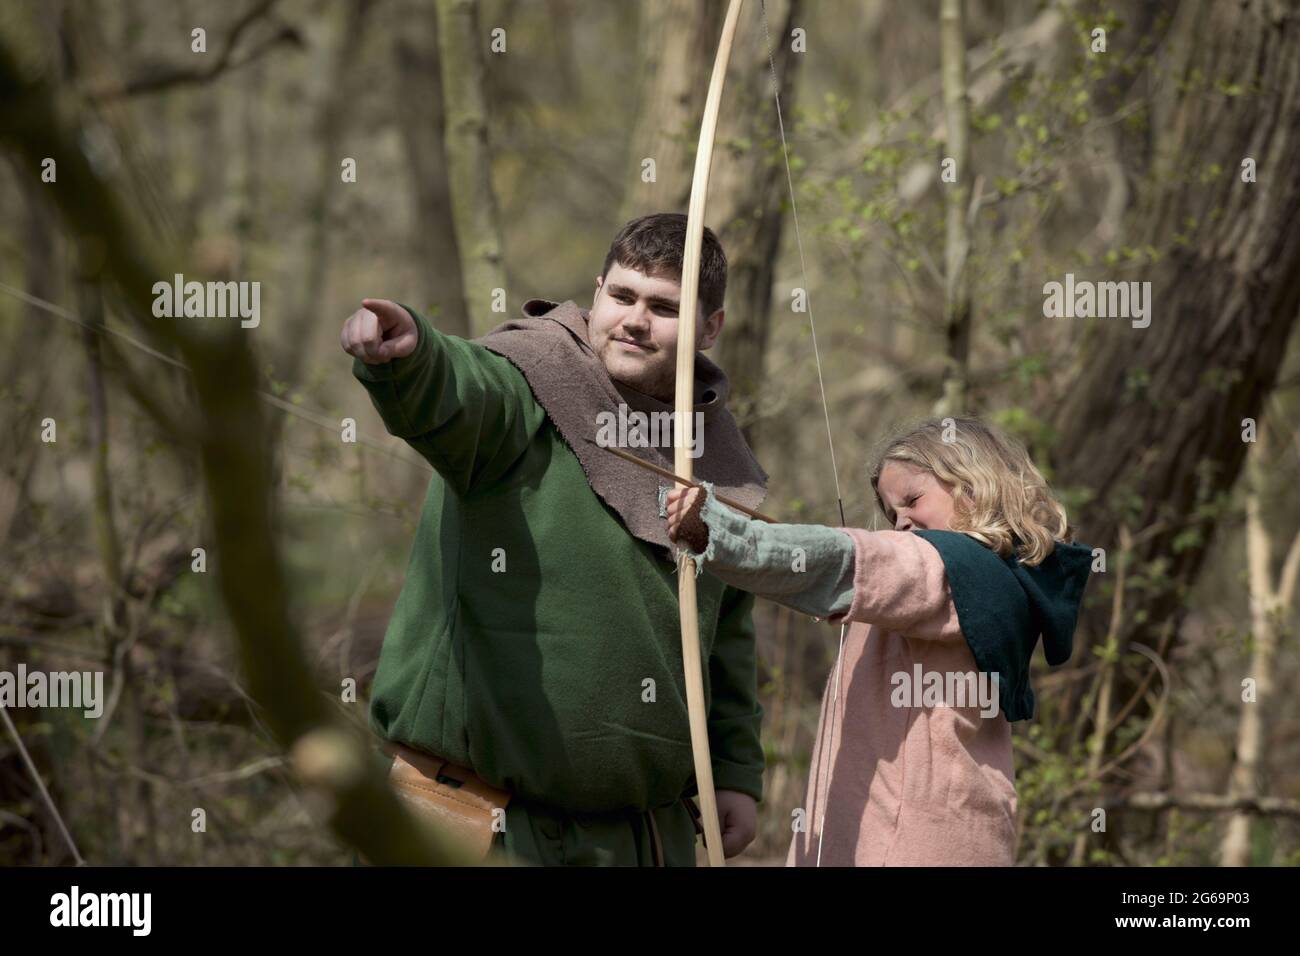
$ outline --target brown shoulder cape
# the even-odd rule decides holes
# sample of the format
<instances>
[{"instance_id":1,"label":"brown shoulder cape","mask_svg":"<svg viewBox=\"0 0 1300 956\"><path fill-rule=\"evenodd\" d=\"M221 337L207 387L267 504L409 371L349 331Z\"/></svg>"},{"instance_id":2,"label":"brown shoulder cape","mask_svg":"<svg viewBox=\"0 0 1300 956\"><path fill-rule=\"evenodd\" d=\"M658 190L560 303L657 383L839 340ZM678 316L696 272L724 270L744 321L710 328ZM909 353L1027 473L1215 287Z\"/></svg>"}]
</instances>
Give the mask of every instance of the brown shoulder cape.
<instances>
[{"instance_id":1,"label":"brown shoulder cape","mask_svg":"<svg viewBox=\"0 0 1300 956\"><path fill-rule=\"evenodd\" d=\"M545 299L531 299L523 305L523 318L508 321L474 341L510 361L523 374L535 396L581 464L591 488L604 503L616 512L630 533L642 541L671 550L665 519L658 515L658 489L667 481L606 451L596 444L600 412L619 413L619 404L626 404L629 412L673 412L673 406L612 381L588 340L589 312L570 300L560 304ZM725 403L729 388L725 372L701 354L695 361L695 411L703 414L703 455L693 460L694 478L711 482L719 492L755 510L765 497L767 476L755 458ZM627 448L622 450L672 471L672 448Z\"/></svg>"}]
</instances>

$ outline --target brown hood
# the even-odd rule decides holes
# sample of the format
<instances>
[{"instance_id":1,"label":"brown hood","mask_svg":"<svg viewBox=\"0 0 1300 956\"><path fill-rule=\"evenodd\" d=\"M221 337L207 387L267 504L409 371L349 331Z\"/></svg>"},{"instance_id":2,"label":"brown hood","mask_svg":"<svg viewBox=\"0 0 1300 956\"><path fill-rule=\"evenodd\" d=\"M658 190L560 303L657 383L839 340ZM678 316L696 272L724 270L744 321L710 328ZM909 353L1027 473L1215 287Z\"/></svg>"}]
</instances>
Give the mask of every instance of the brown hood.
<instances>
[{"instance_id":1,"label":"brown hood","mask_svg":"<svg viewBox=\"0 0 1300 956\"><path fill-rule=\"evenodd\" d=\"M673 412L673 406L614 382L589 343L589 313L572 301L558 303L534 298L523 305L523 317L505 323L474 341L509 360L525 377L533 393L580 462L592 491L617 514L632 536L670 550L665 521L658 513L658 492L663 479L617 457L596 444L600 412L618 413L620 404L647 414ZM695 363L695 411L703 414L703 455L693 460L694 478L711 482L719 492L755 510L765 497L767 476L754 457L725 404L729 388L725 373L704 355L697 355ZM658 466L673 470L672 448L629 448L623 450Z\"/></svg>"}]
</instances>

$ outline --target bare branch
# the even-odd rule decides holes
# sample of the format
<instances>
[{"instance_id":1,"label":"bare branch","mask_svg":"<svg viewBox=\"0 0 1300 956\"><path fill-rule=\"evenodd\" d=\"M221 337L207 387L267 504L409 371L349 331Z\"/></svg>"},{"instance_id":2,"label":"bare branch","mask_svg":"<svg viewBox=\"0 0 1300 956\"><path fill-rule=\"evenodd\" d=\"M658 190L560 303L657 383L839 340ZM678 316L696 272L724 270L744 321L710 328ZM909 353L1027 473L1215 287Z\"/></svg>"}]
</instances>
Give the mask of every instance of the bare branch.
<instances>
[{"instance_id":1,"label":"bare branch","mask_svg":"<svg viewBox=\"0 0 1300 956\"><path fill-rule=\"evenodd\" d=\"M256 60L277 46L288 44L300 49L304 47L302 36L295 27L281 22L275 32L255 44L240 57L234 55L241 36L255 23L268 17L279 0L257 0L233 25L224 45L210 65L202 68L183 67L172 63L154 63L123 83L101 86L89 92L90 99L102 101L155 93L180 86L208 84L224 73L233 71Z\"/></svg>"},{"instance_id":2,"label":"bare branch","mask_svg":"<svg viewBox=\"0 0 1300 956\"><path fill-rule=\"evenodd\" d=\"M1278 587L1276 591L1277 605L1284 609L1293 607L1298 577L1300 577L1300 531L1298 531L1291 543L1280 574Z\"/></svg>"},{"instance_id":3,"label":"bare branch","mask_svg":"<svg viewBox=\"0 0 1300 956\"><path fill-rule=\"evenodd\" d=\"M1155 811L1178 810L1201 812L1235 812L1268 816L1282 816L1300 819L1300 800L1275 797L1229 797L1224 795L1196 793L1180 795L1160 792L1137 792L1130 794L1108 798L1103 801L1107 808L1125 808Z\"/></svg>"}]
</instances>

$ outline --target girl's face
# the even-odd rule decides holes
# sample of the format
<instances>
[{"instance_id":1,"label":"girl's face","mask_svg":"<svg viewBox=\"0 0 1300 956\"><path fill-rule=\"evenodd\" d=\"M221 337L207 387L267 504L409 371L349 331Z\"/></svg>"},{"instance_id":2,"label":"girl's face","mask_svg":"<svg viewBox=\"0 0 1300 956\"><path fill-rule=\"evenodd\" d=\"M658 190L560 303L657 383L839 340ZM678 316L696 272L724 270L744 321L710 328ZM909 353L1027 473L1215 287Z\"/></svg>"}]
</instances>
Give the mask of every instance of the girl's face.
<instances>
[{"instance_id":1,"label":"girl's face","mask_svg":"<svg viewBox=\"0 0 1300 956\"><path fill-rule=\"evenodd\" d=\"M906 462L888 461L881 470L877 488L887 508L894 516L894 528L899 531L920 530L948 530L953 513L953 500L948 487L929 471Z\"/></svg>"}]
</instances>

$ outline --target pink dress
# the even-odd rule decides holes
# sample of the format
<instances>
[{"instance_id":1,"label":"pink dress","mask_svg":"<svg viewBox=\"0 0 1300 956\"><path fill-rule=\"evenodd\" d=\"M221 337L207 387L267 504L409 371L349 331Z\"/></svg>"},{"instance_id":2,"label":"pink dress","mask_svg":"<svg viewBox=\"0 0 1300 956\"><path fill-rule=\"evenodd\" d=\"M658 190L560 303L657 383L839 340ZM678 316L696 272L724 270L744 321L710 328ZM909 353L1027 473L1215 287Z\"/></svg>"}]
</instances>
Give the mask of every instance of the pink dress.
<instances>
[{"instance_id":1,"label":"pink dress","mask_svg":"<svg viewBox=\"0 0 1300 956\"><path fill-rule=\"evenodd\" d=\"M978 668L962 634L940 554L931 544L912 532L846 530L855 543L854 599L844 618L851 622L845 638L838 706L832 709L836 675L832 669L823 700L805 805L806 831L795 833L786 864L793 866L816 866L821 835L821 866L1001 866L1015 863L1016 807L1010 724L999 706L995 716L982 715L980 707L893 706L891 676L899 672L911 675L918 662L924 671L972 673Z\"/></svg>"}]
</instances>

